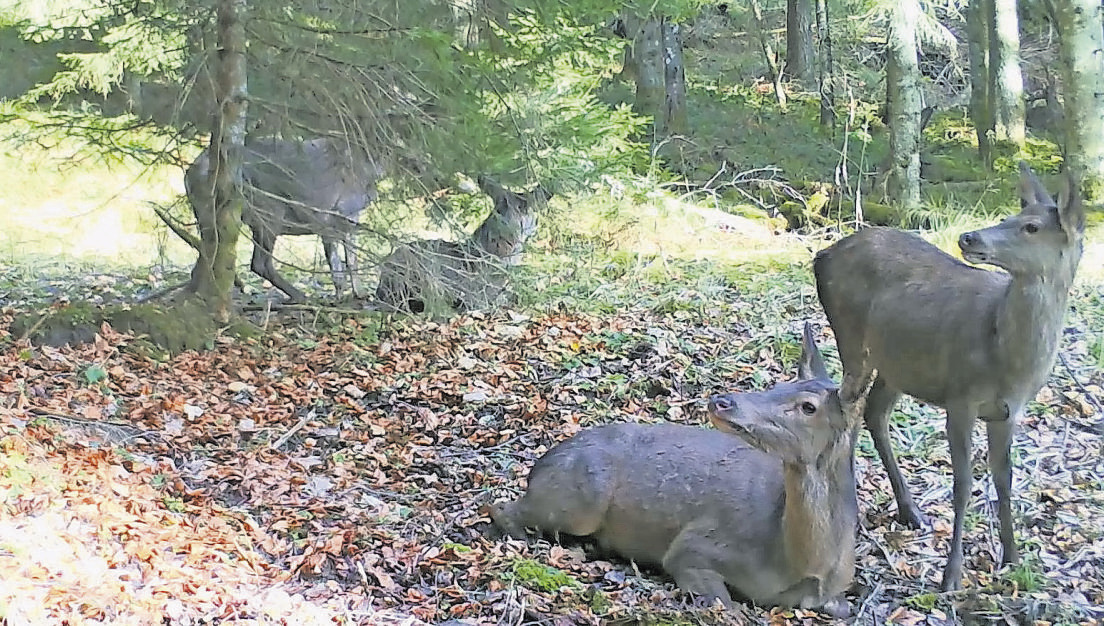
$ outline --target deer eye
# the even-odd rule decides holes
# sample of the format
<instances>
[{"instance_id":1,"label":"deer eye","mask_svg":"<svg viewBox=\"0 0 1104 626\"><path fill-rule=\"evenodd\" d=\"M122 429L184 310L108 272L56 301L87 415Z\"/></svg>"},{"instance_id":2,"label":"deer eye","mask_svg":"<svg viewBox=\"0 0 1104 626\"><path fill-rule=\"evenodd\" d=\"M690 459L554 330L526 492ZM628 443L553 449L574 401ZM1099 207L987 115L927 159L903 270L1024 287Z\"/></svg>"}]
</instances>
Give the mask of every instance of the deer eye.
<instances>
[{"instance_id":1,"label":"deer eye","mask_svg":"<svg viewBox=\"0 0 1104 626\"><path fill-rule=\"evenodd\" d=\"M811 402L806 401L801 404L800 408L803 414L808 415L812 415L816 413L817 409L816 405Z\"/></svg>"},{"instance_id":2,"label":"deer eye","mask_svg":"<svg viewBox=\"0 0 1104 626\"><path fill-rule=\"evenodd\" d=\"M1038 225L1032 223L1028 223L1023 226L1022 230L1029 234L1033 234L1037 233L1039 229Z\"/></svg>"}]
</instances>

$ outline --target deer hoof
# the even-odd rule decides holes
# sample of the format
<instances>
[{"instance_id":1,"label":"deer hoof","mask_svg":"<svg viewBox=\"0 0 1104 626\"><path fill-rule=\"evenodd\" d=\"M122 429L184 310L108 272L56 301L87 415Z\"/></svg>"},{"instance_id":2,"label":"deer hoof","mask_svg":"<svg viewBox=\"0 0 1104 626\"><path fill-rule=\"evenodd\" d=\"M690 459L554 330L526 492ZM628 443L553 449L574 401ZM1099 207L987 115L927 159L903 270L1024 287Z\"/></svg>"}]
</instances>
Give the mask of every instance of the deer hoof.
<instances>
[{"instance_id":1,"label":"deer hoof","mask_svg":"<svg viewBox=\"0 0 1104 626\"><path fill-rule=\"evenodd\" d=\"M820 607L819 611L838 619L844 619L851 616L851 607L848 601L841 596L830 599Z\"/></svg>"}]
</instances>

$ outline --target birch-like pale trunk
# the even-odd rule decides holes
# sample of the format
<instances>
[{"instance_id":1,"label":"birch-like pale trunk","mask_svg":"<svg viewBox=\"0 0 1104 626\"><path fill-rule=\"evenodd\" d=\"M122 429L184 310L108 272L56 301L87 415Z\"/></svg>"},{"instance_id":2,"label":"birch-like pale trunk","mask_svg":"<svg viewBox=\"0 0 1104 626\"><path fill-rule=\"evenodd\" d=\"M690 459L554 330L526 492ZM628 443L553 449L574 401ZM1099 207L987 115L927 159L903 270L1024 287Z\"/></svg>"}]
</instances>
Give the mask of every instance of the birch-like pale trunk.
<instances>
[{"instance_id":1,"label":"birch-like pale trunk","mask_svg":"<svg viewBox=\"0 0 1104 626\"><path fill-rule=\"evenodd\" d=\"M1053 0L1052 4L1055 22L1059 35L1059 46L1065 104L1066 141L1065 152L1068 168L1081 180L1081 190L1085 203L1099 207L1104 203L1104 31L1104 12L1100 0Z\"/></svg>"},{"instance_id":2,"label":"birch-like pale trunk","mask_svg":"<svg viewBox=\"0 0 1104 626\"><path fill-rule=\"evenodd\" d=\"M985 0L992 10L988 41L989 45L989 95L991 102L991 109L995 114L995 131L997 139L1009 141L1022 148L1025 141L1025 109L1019 49L1019 30L1016 0Z\"/></svg>"},{"instance_id":3,"label":"birch-like pale trunk","mask_svg":"<svg viewBox=\"0 0 1104 626\"><path fill-rule=\"evenodd\" d=\"M887 109L889 125L891 160L887 183L887 192L890 200L905 208L918 207L920 200L919 180L920 176L919 146L921 123L921 97L916 34L916 25L920 17L919 0L899 0L891 12L889 29L887 63Z\"/></svg>"}]
</instances>

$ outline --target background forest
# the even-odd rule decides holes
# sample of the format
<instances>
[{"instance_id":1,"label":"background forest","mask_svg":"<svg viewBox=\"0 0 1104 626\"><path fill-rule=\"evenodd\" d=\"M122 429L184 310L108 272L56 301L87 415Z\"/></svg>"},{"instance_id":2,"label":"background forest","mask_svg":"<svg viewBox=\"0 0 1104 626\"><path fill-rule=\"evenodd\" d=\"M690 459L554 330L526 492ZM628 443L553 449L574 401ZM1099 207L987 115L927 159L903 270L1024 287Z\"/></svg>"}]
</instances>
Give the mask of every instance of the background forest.
<instances>
[{"instance_id":1,"label":"background forest","mask_svg":"<svg viewBox=\"0 0 1104 626\"><path fill-rule=\"evenodd\" d=\"M960 233L995 223L1019 210L1017 163L1024 160L1055 191L1072 171L1089 212L1084 251L1055 368L1015 435L1013 500L1022 561L1001 567L993 489L978 440L963 591L939 592L951 521L951 464L940 410L906 399L895 414L894 444L932 529L914 530L897 523L890 484L865 433L857 449L860 513L856 580L848 594L854 623L1099 623L1104 617L1104 235L1104 8L1096 0L792 0L621 2L598 0L316 0L288 5L261 0L0 0L0 581L0 623L483 624L830 623L817 611L740 604L735 611L698 607L661 572L602 553L586 542L508 541L492 531L486 506L521 493L531 464L558 441L608 421L705 423L705 397L723 391L762 389L791 377L807 319L837 379L839 358L813 284L812 254L865 224L907 229L955 254ZM255 272L265 236L249 220L269 190L259 179L258 145L332 146L338 186L351 183L362 199L351 230L306 229L351 246L363 286L346 298L328 241L281 230L267 243L284 286ZM528 242L487 229L519 197L537 218ZM406 262L393 285L422 285L417 308L376 283ZM311 187L316 171L297 165L276 168L277 180ZM184 175L197 159L209 166L201 185Z\"/></svg>"}]
</instances>

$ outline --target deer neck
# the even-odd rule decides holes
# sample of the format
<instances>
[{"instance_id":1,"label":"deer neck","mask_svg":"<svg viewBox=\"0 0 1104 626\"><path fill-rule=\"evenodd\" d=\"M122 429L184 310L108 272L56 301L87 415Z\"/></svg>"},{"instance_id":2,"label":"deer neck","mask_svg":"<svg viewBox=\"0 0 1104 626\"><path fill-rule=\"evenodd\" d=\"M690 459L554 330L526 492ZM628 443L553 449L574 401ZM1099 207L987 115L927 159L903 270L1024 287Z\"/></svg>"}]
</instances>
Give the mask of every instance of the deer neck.
<instances>
[{"instance_id":1,"label":"deer neck","mask_svg":"<svg viewBox=\"0 0 1104 626\"><path fill-rule=\"evenodd\" d=\"M785 503L782 519L784 545L782 550L793 574L798 578L812 577L824 581L844 563L853 561L857 507L852 453L853 433L849 430L839 434L837 441L819 456L815 463L784 463L784 481Z\"/></svg>"},{"instance_id":2,"label":"deer neck","mask_svg":"<svg viewBox=\"0 0 1104 626\"><path fill-rule=\"evenodd\" d=\"M1011 398L1010 410L1017 408L1030 399L1044 382L1055 357L1076 266L1075 260L1070 266L1042 275L1013 275L1004 298L998 305L995 321L996 351L1007 381L1025 397Z\"/></svg>"}]
</instances>

